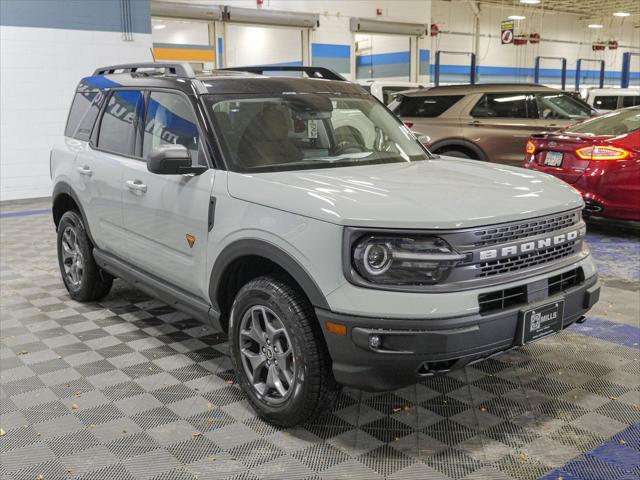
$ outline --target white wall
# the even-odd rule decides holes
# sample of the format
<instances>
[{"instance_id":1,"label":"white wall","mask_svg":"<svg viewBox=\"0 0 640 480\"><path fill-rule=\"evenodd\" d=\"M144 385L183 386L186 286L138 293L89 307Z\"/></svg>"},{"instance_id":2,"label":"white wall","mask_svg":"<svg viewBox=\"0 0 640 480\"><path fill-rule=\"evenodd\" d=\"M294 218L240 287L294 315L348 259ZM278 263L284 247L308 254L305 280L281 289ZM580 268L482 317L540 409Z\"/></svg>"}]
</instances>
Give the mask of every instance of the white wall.
<instances>
[{"instance_id":1,"label":"white wall","mask_svg":"<svg viewBox=\"0 0 640 480\"><path fill-rule=\"evenodd\" d=\"M226 34L226 58L228 67L250 65L278 64L302 61L302 37L300 29L286 28L264 27L228 24Z\"/></svg>"},{"instance_id":2,"label":"white wall","mask_svg":"<svg viewBox=\"0 0 640 480\"><path fill-rule=\"evenodd\" d=\"M51 182L49 176L49 152L54 141L63 135L67 114L75 88L82 77L90 75L98 66L144 60L150 60L151 34L135 34L132 42L123 41L120 33L96 31L0 26L0 200L5 200L48 196L51 192Z\"/></svg>"},{"instance_id":3,"label":"white wall","mask_svg":"<svg viewBox=\"0 0 640 480\"><path fill-rule=\"evenodd\" d=\"M502 7L485 4L480 4L480 35L478 46L478 66L483 67L513 67L519 69L533 69L535 56L567 57L568 70L574 70L578 58L604 59L606 63L606 70L620 72L622 63L622 52L627 51L640 52L640 29L633 29L633 21L612 17L598 20L607 27L599 30L587 28L587 24L595 22L573 15L547 11L543 13L536 7ZM443 33L432 40L431 44L432 58L436 50L474 51L475 41L472 35L474 28L474 14L469 4L465 2L446 2L435 0L432 3L432 20L443 31L457 33ZM536 45L529 44L525 46L501 45L500 38L500 22L513 14L525 15L525 20L516 21L516 34L539 33L544 41ZM616 39L621 46L618 50L592 51L592 43L597 40L608 40ZM442 64L458 65L465 64L465 57L442 56ZM540 67L558 69L561 63L543 60ZM583 63L583 69L596 70L600 66L593 63ZM639 60L635 57L632 62L632 70L638 71ZM618 87L619 78L608 81ZM573 87L573 76L568 81ZM525 77L519 81L528 81ZM597 80L589 79L592 83Z\"/></svg>"},{"instance_id":4,"label":"white wall","mask_svg":"<svg viewBox=\"0 0 640 480\"><path fill-rule=\"evenodd\" d=\"M152 34L154 43L169 44L209 45L209 25L207 21L181 20L165 18L154 18L152 21Z\"/></svg>"}]
</instances>

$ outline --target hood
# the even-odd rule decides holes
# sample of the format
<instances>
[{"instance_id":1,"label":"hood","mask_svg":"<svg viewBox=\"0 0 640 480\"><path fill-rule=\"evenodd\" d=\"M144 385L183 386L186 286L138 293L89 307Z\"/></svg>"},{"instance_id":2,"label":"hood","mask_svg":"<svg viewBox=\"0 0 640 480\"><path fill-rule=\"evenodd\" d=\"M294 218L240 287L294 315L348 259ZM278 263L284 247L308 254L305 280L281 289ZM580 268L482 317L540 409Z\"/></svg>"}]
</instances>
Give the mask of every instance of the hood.
<instances>
[{"instance_id":1,"label":"hood","mask_svg":"<svg viewBox=\"0 0 640 480\"><path fill-rule=\"evenodd\" d=\"M236 198L328 222L349 226L388 228L444 229L474 227L534 217L580 207L583 199L573 188L552 176L523 169L476 161L462 160L449 157L440 157L436 159L418 162L253 174L230 173L228 177L229 193Z\"/></svg>"}]
</instances>

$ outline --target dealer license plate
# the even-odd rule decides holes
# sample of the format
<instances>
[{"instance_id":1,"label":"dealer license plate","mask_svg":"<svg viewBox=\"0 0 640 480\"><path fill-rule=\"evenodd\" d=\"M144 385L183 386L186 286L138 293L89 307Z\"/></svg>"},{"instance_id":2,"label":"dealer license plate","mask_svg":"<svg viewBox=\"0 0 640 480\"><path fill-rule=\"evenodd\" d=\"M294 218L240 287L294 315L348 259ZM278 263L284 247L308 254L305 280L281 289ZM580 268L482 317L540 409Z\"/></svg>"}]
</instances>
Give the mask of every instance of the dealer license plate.
<instances>
[{"instance_id":1,"label":"dealer license plate","mask_svg":"<svg viewBox=\"0 0 640 480\"><path fill-rule=\"evenodd\" d=\"M545 165L555 167L559 167L562 165L563 159L563 153L559 152L550 151L546 153L546 154L544 162Z\"/></svg>"},{"instance_id":2,"label":"dealer license plate","mask_svg":"<svg viewBox=\"0 0 640 480\"><path fill-rule=\"evenodd\" d=\"M561 331L563 324L564 304L564 300L558 300L554 302L542 305L526 310L521 311L521 318L519 328L519 343L523 345L538 340L546 336Z\"/></svg>"}]
</instances>

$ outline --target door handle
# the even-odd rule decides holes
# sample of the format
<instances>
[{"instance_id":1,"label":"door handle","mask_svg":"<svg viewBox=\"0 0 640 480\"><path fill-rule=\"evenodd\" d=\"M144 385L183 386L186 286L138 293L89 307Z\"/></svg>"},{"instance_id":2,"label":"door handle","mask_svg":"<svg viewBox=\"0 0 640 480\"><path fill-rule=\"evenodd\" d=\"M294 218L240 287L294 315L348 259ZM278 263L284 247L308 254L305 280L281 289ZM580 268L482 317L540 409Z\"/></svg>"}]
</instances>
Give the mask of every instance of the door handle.
<instances>
[{"instance_id":1,"label":"door handle","mask_svg":"<svg viewBox=\"0 0 640 480\"><path fill-rule=\"evenodd\" d=\"M86 176L90 176L92 175L92 171L90 167L87 165L83 165L85 166L79 167L78 166L77 171L82 175Z\"/></svg>"},{"instance_id":2,"label":"door handle","mask_svg":"<svg viewBox=\"0 0 640 480\"><path fill-rule=\"evenodd\" d=\"M132 192L137 193L135 192L146 193L148 187L139 180L129 180L125 182L126 187Z\"/></svg>"},{"instance_id":3,"label":"door handle","mask_svg":"<svg viewBox=\"0 0 640 480\"><path fill-rule=\"evenodd\" d=\"M468 125L476 127L478 127L482 125L483 124L476 120L468 122Z\"/></svg>"}]
</instances>

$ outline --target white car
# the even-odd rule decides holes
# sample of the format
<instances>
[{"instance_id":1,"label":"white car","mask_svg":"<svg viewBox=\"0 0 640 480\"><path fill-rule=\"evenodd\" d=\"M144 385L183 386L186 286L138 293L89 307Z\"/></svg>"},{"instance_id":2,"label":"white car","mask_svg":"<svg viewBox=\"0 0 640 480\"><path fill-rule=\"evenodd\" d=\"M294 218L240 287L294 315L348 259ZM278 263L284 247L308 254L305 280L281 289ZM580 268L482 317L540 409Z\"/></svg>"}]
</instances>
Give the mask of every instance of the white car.
<instances>
[{"instance_id":1,"label":"white car","mask_svg":"<svg viewBox=\"0 0 640 480\"><path fill-rule=\"evenodd\" d=\"M66 130L52 150L53 211L61 276L70 296L76 301L98 301L108 294L116 277L228 334L231 358L237 381L260 416L281 427L300 424L331 408L341 385L379 391L395 389L551 335L582 319L600 296L595 265L584 242L583 199L575 189L550 175L490 163L432 156L397 117L358 86L327 70L316 67L298 67L315 78L288 78L224 71L196 77L188 64L153 64L108 66L81 80L70 109Z\"/></svg>"},{"instance_id":2,"label":"white car","mask_svg":"<svg viewBox=\"0 0 640 480\"><path fill-rule=\"evenodd\" d=\"M412 82L388 81L376 80L367 80L358 82L363 88L386 105L389 105L397 93L407 90L419 89L420 88L425 88L425 86L421 84Z\"/></svg>"},{"instance_id":3,"label":"white car","mask_svg":"<svg viewBox=\"0 0 640 480\"><path fill-rule=\"evenodd\" d=\"M636 106L640 105L640 88L606 88L602 89L587 89L583 95L587 103L599 112L605 112L627 107Z\"/></svg>"}]
</instances>

